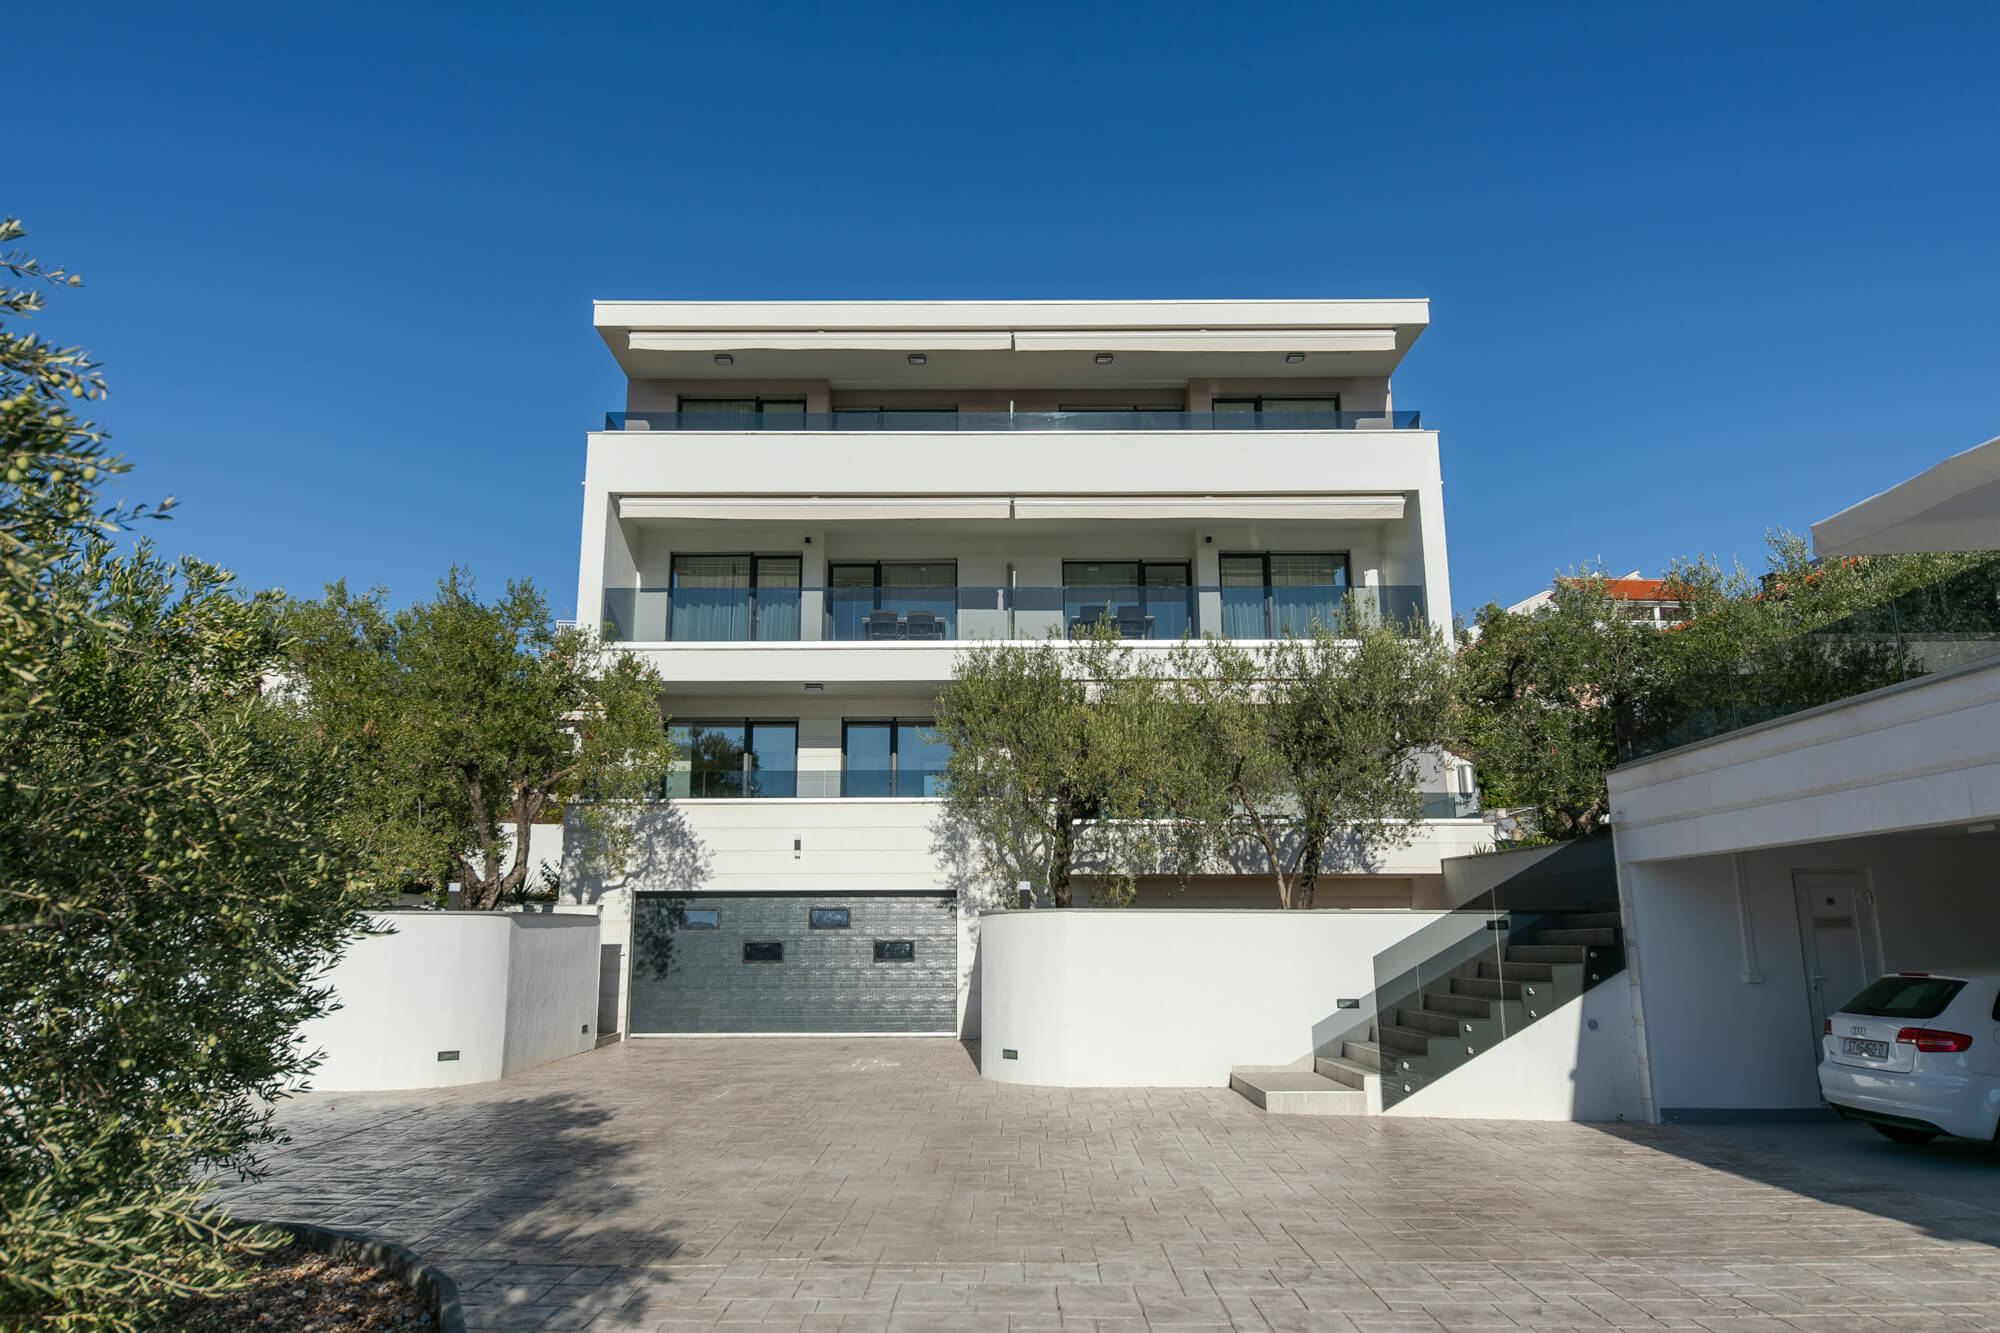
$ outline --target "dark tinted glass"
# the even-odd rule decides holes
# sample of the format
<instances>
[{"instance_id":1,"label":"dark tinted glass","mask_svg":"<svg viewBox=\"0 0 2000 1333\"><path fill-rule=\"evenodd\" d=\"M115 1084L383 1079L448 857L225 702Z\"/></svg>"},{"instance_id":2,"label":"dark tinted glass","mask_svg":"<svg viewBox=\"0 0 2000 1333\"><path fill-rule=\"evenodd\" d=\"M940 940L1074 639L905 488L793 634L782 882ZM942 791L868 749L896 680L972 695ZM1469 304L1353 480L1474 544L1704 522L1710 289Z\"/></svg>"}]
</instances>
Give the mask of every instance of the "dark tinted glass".
<instances>
[{"instance_id":1,"label":"dark tinted glass","mask_svg":"<svg viewBox=\"0 0 2000 1333\"><path fill-rule=\"evenodd\" d=\"M1843 1006L1840 1012L1869 1016L1904 1019L1928 1019L1940 1015L1966 983L1961 980L1941 978L1889 976L1879 979Z\"/></svg>"},{"instance_id":2,"label":"dark tinted glass","mask_svg":"<svg viewBox=\"0 0 2000 1333\"><path fill-rule=\"evenodd\" d=\"M684 929L715 929L719 927L719 913L717 909L683 909L677 913L679 925Z\"/></svg>"},{"instance_id":3,"label":"dark tinted glass","mask_svg":"<svg viewBox=\"0 0 2000 1333\"><path fill-rule=\"evenodd\" d=\"M809 913L811 929L845 929L850 927L850 910L846 908L812 908Z\"/></svg>"},{"instance_id":4,"label":"dark tinted glass","mask_svg":"<svg viewBox=\"0 0 2000 1333\"><path fill-rule=\"evenodd\" d=\"M742 947L743 962L781 962L783 958L784 943L776 941L745 942Z\"/></svg>"},{"instance_id":5,"label":"dark tinted glass","mask_svg":"<svg viewBox=\"0 0 2000 1333\"><path fill-rule=\"evenodd\" d=\"M874 944L874 958L876 962L895 961L914 961L914 940L876 940Z\"/></svg>"}]
</instances>

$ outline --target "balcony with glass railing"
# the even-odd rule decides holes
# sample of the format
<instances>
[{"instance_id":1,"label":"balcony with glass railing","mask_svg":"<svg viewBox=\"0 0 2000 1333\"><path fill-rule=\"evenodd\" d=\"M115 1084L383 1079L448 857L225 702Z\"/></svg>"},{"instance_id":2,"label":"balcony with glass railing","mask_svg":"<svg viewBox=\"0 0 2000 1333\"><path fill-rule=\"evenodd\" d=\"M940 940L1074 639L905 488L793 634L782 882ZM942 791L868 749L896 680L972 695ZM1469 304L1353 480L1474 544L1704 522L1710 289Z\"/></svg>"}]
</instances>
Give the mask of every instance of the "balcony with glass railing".
<instances>
[{"instance_id":1,"label":"balcony with glass railing","mask_svg":"<svg viewBox=\"0 0 2000 1333\"><path fill-rule=\"evenodd\" d=\"M941 411L898 411L766 412L606 412L604 430L712 433L739 432L918 432L1239 431L1422 430L1420 412L1399 410L1279 412L1094 411L1005 413Z\"/></svg>"},{"instance_id":2,"label":"balcony with glass railing","mask_svg":"<svg viewBox=\"0 0 2000 1333\"><path fill-rule=\"evenodd\" d=\"M1623 708L1616 720L1620 761L1631 761L1895 685L2000 657L2000 561L1979 565L1793 637L1767 644L1722 667L1689 672L1665 682Z\"/></svg>"},{"instance_id":3,"label":"balcony with glass railing","mask_svg":"<svg viewBox=\"0 0 2000 1333\"><path fill-rule=\"evenodd\" d=\"M958 586L850 588L626 588L605 590L604 620L609 640L628 643L825 643L928 644L998 639L1084 638L1103 626L1125 640L1164 642L1209 635L1232 640L1265 640L1310 636L1316 627L1333 628L1346 613L1394 624L1423 623L1427 614L1421 586L1269 585Z\"/></svg>"}]
</instances>

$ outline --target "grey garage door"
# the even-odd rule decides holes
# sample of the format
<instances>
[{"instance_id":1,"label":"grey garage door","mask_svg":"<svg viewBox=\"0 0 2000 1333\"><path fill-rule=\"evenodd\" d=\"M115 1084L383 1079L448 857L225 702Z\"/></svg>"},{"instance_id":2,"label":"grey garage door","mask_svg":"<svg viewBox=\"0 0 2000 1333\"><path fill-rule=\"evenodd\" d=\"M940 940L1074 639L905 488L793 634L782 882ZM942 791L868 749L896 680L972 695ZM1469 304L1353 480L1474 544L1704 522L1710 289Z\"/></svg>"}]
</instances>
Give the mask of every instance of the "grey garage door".
<instances>
[{"instance_id":1,"label":"grey garage door","mask_svg":"<svg viewBox=\"0 0 2000 1333\"><path fill-rule=\"evenodd\" d=\"M635 904L630 1024L633 1034L755 1032L953 1032L956 1026L958 916L951 894L838 893L819 895L787 892L759 894L639 895Z\"/></svg>"}]
</instances>

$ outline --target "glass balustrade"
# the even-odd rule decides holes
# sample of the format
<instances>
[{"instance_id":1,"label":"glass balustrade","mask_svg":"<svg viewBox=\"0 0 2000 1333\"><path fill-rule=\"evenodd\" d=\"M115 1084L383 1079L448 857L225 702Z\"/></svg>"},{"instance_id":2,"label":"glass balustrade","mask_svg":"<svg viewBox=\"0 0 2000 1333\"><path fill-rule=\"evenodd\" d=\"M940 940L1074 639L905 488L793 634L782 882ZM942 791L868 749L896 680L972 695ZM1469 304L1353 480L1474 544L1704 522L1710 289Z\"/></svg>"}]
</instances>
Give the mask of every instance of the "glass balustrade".
<instances>
[{"instance_id":1,"label":"glass balustrade","mask_svg":"<svg viewBox=\"0 0 2000 1333\"><path fill-rule=\"evenodd\" d=\"M733 432L752 431L962 432L1179 431L1232 431L1422 430L1420 411L1222 412L1139 411L1135 412L909 412L839 411L818 413L606 412L605 431Z\"/></svg>"},{"instance_id":2,"label":"glass balustrade","mask_svg":"<svg viewBox=\"0 0 2000 1333\"><path fill-rule=\"evenodd\" d=\"M1318 627L1332 627L1345 608L1379 621L1402 625L1425 620L1426 604L1422 587L1401 585L1358 587L1329 584L1241 586L1049 585L846 588L717 589L622 588L605 590L605 635L616 643L794 642L950 643L997 639L1083 638L1102 627L1124 639L1163 642L1208 635L1235 640L1264 640L1308 636Z\"/></svg>"}]
</instances>

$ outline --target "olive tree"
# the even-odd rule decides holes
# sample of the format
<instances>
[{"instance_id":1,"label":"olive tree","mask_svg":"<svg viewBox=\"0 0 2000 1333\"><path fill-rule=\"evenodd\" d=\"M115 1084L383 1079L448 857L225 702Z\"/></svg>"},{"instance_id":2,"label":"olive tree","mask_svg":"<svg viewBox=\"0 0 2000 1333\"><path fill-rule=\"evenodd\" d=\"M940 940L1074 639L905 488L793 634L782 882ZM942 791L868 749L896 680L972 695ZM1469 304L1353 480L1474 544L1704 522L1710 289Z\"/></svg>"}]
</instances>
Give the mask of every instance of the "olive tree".
<instances>
[{"instance_id":1,"label":"olive tree","mask_svg":"<svg viewBox=\"0 0 2000 1333\"><path fill-rule=\"evenodd\" d=\"M510 582L500 599L480 601L471 578L455 568L439 582L436 597L390 612L382 590L355 597L341 584L328 585L321 600L296 602L289 611L295 638L288 696L320 735L342 742L359 793L352 834L366 847L377 883L458 882L467 909L492 909L525 887L535 825L545 812L581 795L590 856L615 862L629 846L631 804L655 793L675 754L660 707L661 679L633 654L609 650L584 631L555 625L546 601L530 582Z\"/></svg>"},{"instance_id":2,"label":"olive tree","mask_svg":"<svg viewBox=\"0 0 2000 1333\"><path fill-rule=\"evenodd\" d=\"M1041 886L1056 906L1072 906L1072 877L1084 868L1099 879L1097 900L1112 903L1130 900L1136 869L1146 862L1158 753L1161 689L1113 633L1105 630L1079 640L999 641L963 651L938 702L934 728L949 751L944 773L943 841L969 849L978 876L990 885L1027 882Z\"/></svg>"},{"instance_id":3,"label":"olive tree","mask_svg":"<svg viewBox=\"0 0 2000 1333\"><path fill-rule=\"evenodd\" d=\"M330 1001L311 981L354 931L362 902L346 847L330 835L346 800L339 763L292 729L260 688L284 650L274 599L241 594L225 570L191 559L169 564L145 545L120 558L106 538L142 512L103 506L100 479L125 467L104 453L102 435L69 409L103 394L100 375L81 352L2 328L0 332L0 899L0 1327L129 1330L151 1325L170 1301L246 1281L238 1256L260 1242L231 1230L205 1199L208 1172L257 1170L257 1146L273 1139L269 1106L312 1067L292 1035ZM0 318L30 316L42 307L37 282L75 282L9 252L1 256ZM0 245L22 234L11 219L0 223Z\"/></svg>"},{"instance_id":4,"label":"olive tree","mask_svg":"<svg viewBox=\"0 0 2000 1333\"><path fill-rule=\"evenodd\" d=\"M1453 662L1442 635L1425 622L1387 623L1349 606L1308 635L1253 647L1213 638L1185 641L1174 651L1168 669L1170 702L1155 788L1155 801L1182 829L1194 831L1210 857L1233 869L1257 868L1271 877L1281 909L1312 908L1319 876L1330 868L1363 869L1382 852L1409 843L1423 814L1422 772L1448 739Z\"/></svg>"}]
</instances>

